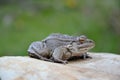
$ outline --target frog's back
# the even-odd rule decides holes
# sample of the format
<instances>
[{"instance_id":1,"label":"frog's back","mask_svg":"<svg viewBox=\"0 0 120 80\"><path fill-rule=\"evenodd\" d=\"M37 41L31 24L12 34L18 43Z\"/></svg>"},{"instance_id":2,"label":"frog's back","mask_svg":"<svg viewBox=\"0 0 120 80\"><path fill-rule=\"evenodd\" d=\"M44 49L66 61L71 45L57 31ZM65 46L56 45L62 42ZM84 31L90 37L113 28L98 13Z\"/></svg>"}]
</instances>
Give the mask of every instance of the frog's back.
<instances>
[{"instance_id":1,"label":"frog's back","mask_svg":"<svg viewBox=\"0 0 120 80\"><path fill-rule=\"evenodd\" d=\"M53 33L51 34L43 40L46 40L53 39L66 40L76 40L77 38L77 36L72 36L64 34L57 33Z\"/></svg>"},{"instance_id":2,"label":"frog's back","mask_svg":"<svg viewBox=\"0 0 120 80\"><path fill-rule=\"evenodd\" d=\"M53 50L57 47L67 45L71 43L72 41L76 41L77 43L78 39L77 41L78 37L76 36L72 36L64 34L56 33L52 33L54 34L51 34L42 41L45 41L47 47L51 49L52 50Z\"/></svg>"}]
</instances>

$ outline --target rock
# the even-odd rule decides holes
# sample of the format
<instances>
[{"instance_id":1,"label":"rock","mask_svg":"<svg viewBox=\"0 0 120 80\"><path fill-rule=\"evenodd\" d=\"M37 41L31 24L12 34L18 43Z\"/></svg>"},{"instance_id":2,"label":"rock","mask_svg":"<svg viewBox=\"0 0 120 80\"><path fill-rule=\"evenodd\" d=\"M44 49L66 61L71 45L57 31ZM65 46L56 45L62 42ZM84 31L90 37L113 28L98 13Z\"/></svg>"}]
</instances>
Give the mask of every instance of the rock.
<instances>
[{"instance_id":1,"label":"rock","mask_svg":"<svg viewBox=\"0 0 120 80\"><path fill-rule=\"evenodd\" d=\"M62 64L54 63L40 60L23 56L8 56L0 57L0 80L120 80L120 55L118 55L107 53L88 53L93 57L92 59L80 60L82 59L71 61L66 65Z\"/></svg>"}]
</instances>

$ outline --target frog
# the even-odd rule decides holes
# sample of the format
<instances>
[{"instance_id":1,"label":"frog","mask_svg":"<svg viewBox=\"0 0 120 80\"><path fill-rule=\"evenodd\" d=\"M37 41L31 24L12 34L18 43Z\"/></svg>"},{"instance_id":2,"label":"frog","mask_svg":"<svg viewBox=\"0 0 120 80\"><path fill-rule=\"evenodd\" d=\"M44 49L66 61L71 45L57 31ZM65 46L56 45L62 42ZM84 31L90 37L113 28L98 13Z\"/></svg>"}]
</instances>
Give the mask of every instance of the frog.
<instances>
[{"instance_id":1,"label":"frog","mask_svg":"<svg viewBox=\"0 0 120 80\"><path fill-rule=\"evenodd\" d=\"M41 41L35 41L31 43L28 49L28 55L31 57L47 61L54 62L60 62L59 60L57 60L55 56L60 56L62 55L61 54L65 54L63 55L62 56L64 57L64 55L68 53L73 53L74 55L74 57L80 56L84 57L82 58L84 59L88 57L87 52L89 50L95 45L93 40L89 39L84 35L78 36L72 36L61 34L52 34L50 35L46 38ZM64 61L62 62L62 60L65 60L62 58L58 57L58 59L62 59L61 60L61 63L63 63L68 62L66 61L64 62ZM65 59L67 60L73 57L73 54L72 56L67 59Z\"/></svg>"}]
</instances>

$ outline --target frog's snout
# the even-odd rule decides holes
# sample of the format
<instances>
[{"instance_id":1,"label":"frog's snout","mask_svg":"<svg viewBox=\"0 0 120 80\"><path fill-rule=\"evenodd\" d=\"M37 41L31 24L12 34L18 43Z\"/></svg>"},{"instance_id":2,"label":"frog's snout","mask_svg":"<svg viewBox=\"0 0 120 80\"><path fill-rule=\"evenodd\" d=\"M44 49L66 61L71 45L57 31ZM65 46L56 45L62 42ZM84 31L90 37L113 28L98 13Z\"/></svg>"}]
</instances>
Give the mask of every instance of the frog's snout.
<instances>
[{"instance_id":1,"label":"frog's snout","mask_svg":"<svg viewBox=\"0 0 120 80\"><path fill-rule=\"evenodd\" d=\"M90 43L96 43L92 40L87 41Z\"/></svg>"},{"instance_id":2,"label":"frog's snout","mask_svg":"<svg viewBox=\"0 0 120 80\"><path fill-rule=\"evenodd\" d=\"M88 38L87 44L88 42L89 46L94 47L95 46L95 42L93 40L89 39Z\"/></svg>"}]
</instances>

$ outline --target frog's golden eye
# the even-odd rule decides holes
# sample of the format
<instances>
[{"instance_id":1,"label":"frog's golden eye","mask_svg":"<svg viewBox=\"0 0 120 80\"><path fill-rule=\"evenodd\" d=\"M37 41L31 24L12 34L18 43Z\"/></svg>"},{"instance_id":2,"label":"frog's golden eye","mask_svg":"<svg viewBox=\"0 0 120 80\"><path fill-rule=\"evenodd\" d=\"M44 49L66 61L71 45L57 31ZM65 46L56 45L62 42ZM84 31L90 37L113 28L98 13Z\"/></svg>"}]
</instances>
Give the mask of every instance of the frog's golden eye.
<instances>
[{"instance_id":1,"label":"frog's golden eye","mask_svg":"<svg viewBox=\"0 0 120 80\"><path fill-rule=\"evenodd\" d=\"M83 44L83 42L88 38L84 35L81 35L79 39L80 43Z\"/></svg>"},{"instance_id":2,"label":"frog's golden eye","mask_svg":"<svg viewBox=\"0 0 120 80\"><path fill-rule=\"evenodd\" d=\"M80 40L79 40L81 44L84 44L82 43L86 40L81 38Z\"/></svg>"},{"instance_id":3,"label":"frog's golden eye","mask_svg":"<svg viewBox=\"0 0 120 80\"><path fill-rule=\"evenodd\" d=\"M87 38L85 35L81 35L80 38L84 39L88 39Z\"/></svg>"}]
</instances>

